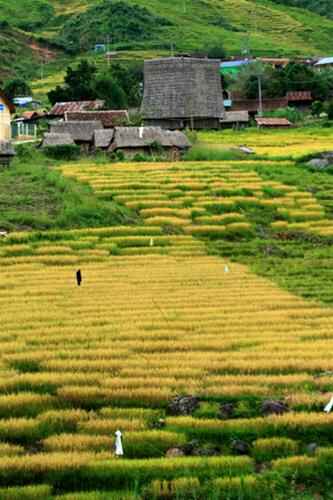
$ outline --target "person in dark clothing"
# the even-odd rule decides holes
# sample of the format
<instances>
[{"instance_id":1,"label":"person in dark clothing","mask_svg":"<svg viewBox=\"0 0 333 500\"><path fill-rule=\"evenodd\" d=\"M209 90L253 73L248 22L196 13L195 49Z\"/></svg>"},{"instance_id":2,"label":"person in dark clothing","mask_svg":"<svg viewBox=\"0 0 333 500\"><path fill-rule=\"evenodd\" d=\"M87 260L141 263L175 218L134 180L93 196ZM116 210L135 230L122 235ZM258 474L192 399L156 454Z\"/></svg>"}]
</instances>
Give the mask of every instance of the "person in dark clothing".
<instances>
[{"instance_id":1,"label":"person in dark clothing","mask_svg":"<svg viewBox=\"0 0 333 500\"><path fill-rule=\"evenodd\" d=\"M81 270L78 270L76 273L76 278L78 287L79 286L81 286L82 280L83 282Z\"/></svg>"}]
</instances>

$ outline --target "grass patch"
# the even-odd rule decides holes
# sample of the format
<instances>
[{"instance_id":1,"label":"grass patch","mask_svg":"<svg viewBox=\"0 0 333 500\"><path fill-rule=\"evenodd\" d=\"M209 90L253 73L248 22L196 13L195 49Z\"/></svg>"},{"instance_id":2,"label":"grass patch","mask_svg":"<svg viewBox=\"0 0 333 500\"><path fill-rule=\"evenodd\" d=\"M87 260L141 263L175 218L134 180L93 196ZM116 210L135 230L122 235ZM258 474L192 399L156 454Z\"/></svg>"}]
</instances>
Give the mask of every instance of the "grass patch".
<instances>
[{"instance_id":1,"label":"grass patch","mask_svg":"<svg viewBox=\"0 0 333 500\"><path fill-rule=\"evenodd\" d=\"M42 230L56 228L61 228L107 226L130 223L136 220L130 210L112 201L104 202L95 196L92 189L87 185L64 177L56 168L56 163L47 159L40 153L33 153L29 151L14 161L10 168L0 171L0 229L9 231L18 230Z\"/></svg>"}]
</instances>

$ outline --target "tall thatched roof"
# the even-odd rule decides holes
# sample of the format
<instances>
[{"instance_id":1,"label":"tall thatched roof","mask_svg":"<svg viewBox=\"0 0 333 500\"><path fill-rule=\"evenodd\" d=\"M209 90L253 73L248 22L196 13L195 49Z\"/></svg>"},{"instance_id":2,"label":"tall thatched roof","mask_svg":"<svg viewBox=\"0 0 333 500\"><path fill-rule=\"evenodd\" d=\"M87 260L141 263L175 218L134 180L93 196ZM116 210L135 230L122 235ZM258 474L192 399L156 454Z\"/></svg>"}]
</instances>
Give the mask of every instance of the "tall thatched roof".
<instances>
[{"instance_id":1,"label":"tall thatched roof","mask_svg":"<svg viewBox=\"0 0 333 500\"><path fill-rule=\"evenodd\" d=\"M15 151L13 146L11 142L7 141L0 141L0 156L15 156Z\"/></svg>"},{"instance_id":2,"label":"tall thatched roof","mask_svg":"<svg viewBox=\"0 0 333 500\"><path fill-rule=\"evenodd\" d=\"M74 142L92 142L93 140L95 130L103 129L103 124L99 121L75 121L71 122L60 122L52 123L50 129L51 133L69 134L72 138Z\"/></svg>"},{"instance_id":3,"label":"tall thatched roof","mask_svg":"<svg viewBox=\"0 0 333 500\"><path fill-rule=\"evenodd\" d=\"M42 143L42 147L58 146L69 145L73 145L74 143L73 139L69 133L46 133L44 136L43 142Z\"/></svg>"},{"instance_id":4,"label":"tall thatched roof","mask_svg":"<svg viewBox=\"0 0 333 500\"><path fill-rule=\"evenodd\" d=\"M222 118L224 110L220 72L220 60L189 58L178 58L172 57L145 61L144 69L145 83L142 110L145 119L207 118Z\"/></svg>"},{"instance_id":5,"label":"tall thatched roof","mask_svg":"<svg viewBox=\"0 0 333 500\"><path fill-rule=\"evenodd\" d=\"M101 121L105 129L106 128L114 128L115 126L126 125L129 121L129 116L127 110L108 110L104 111L87 111L65 112L65 121Z\"/></svg>"},{"instance_id":6,"label":"tall thatched roof","mask_svg":"<svg viewBox=\"0 0 333 500\"><path fill-rule=\"evenodd\" d=\"M114 129L104 129L102 130L95 130L94 135L94 144L96 148L107 148L109 147L114 136Z\"/></svg>"},{"instance_id":7,"label":"tall thatched roof","mask_svg":"<svg viewBox=\"0 0 333 500\"><path fill-rule=\"evenodd\" d=\"M181 132L174 132L162 130L160 127L116 127L114 138L112 145L112 149L135 148L147 147L154 143L157 143L164 147L177 147L181 149L189 148L190 144L186 136Z\"/></svg>"}]
</instances>

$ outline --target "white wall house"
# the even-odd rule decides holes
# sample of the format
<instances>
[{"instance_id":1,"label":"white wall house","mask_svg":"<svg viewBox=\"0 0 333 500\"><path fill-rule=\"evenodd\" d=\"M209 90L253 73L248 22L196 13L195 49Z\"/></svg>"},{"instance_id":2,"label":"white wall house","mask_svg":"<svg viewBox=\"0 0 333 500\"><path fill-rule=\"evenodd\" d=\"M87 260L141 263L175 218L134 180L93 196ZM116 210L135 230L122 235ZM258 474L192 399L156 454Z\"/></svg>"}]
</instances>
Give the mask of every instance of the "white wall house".
<instances>
[{"instance_id":1,"label":"white wall house","mask_svg":"<svg viewBox=\"0 0 333 500\"><path fill-rule=\"evenodd\" d=\"M14 109L13 105L10 102L0 91L0 141L7 141L11 139L11 113Z\"/></svg>"}]
</instances>

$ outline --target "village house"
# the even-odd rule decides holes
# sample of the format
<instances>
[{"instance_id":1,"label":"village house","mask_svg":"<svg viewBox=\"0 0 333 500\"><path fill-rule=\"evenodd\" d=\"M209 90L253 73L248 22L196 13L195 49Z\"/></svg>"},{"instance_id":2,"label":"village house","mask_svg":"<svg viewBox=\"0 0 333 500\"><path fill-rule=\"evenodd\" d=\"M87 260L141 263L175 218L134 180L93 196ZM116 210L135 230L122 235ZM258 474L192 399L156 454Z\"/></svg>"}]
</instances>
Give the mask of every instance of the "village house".
<instances>
[{"instance_id":1,"label":"village house","mask_svg":"<svg viewBox=\"0 0 333 500\"><path fill-rule=\"evenodd\" d=\"M191 145L185 134L179 131L168 131L158 127L117 127L113 130L95 130L95 150L101 149L107 152L112 153L121 151L127 158L132 158L138 155L150 155L155 154L158 156L165 156L169 159L174 161L179 160L184 153L191 147Z\"/></svg>"},{"instance_id":2,"label":"village house","mask_svg":"<svg viewBox=\"0 0 333 500\"><path fill-rule=\"evenodd\" d=\"M0 141L11 141L11 114L14 112L15 108L14 106L4 94L0 90Z\"/></svg>"},{"instance_id":3,"label":"village house","mask_svg":"<svg viewBox=\"0 0 333 500\"><path fill-rule=\"evenodd\" d=\"M288 119L284 118L274 118L256 117L255 119L258 128L287 128L292 127L292 124Z\"/></svg>"},{"instance_id":4,"label":"village house","mask_svg":"<svg viewBox=\"0 0 333 500\"><path fill-rule=\"evenodd\" d=\"M0 141L0 168L8 166L15 155L15 151L10 141Z\"/></svg>"},{"instance_id":5,"label":"village house","mask_svg":"<svg viewBox=\"0 0 333 500\"><path fill-rule=\"evenodd\" d=\"M49 112L48 115L49 118L64 119L66 113L71 112L95 111L103 109L105 105L105 101L101 100L95 100L93 101L76 101L60 102L55 104Z\"/></svg>"},{"instance_id":6,"label":"village house","mask_svg":"<svg viewBox=\"0 0 333 500\"><path fill-rule=\"evenodd\" d=\"M311 91L294 91L292 92L288 92L287 94L288 106L290 106L298 109L302 111L305 111L309 109L313 101L313 97L312 96Z\"/></svg>"},{"instance_id":7,"label":"village house","mask_svg":"<svg viewBox=\"0 0 333 500\"><path fill-rule=\"evenodd\" d=\"M327 57L319 59L314 65L314 68L320 70L325 69L329 69L333 67L333 57Z\"/></svg>"},{"instance_id":8,"label":"village house","mask_svg":"<svg viewBox=\"0 0 333 500\"><path fill-rule=\"evenodd\" d=\"M244 110L242 111L226 111L224 116L222 120L221 121L221 128L241 128L247 126L249 123L250 119L248 111Z\"/></svg>"},{"instance_id":9,"label":"village house","mask_svg":"<svg viewBox=\"0 0 333 500\"><path fill-rule=\"evenodd\" d=\"M44 136L43 141L41 146L42 148L58 146L62 146L73 145L75 144L70 134L68 133L46 133Z\"/></svg>"},{"instance_id":10,"label":"village house","mask_svg":"<svg viewBox=\"0 0 333 500\"><path fill-rule=\"evenodd\" d=\"M161 127L165 129L174 130L187 128L196 129L219 129L220 121L224 114L223 96L220 73L220 60L179 57L171 57L145 61L144 66L144 92L142 110L145 125Z\"/></svg>"},{"instance_id":11,"label":"village house","mask_svg":"<svg viewBox=\"0 0 333 500\"><path fill-rule=\"evenodd\" d=\"M57 134L61 134L66 136L66 137L70 136L74 143L80 147L83 153L89 153L91 150L93 145L94 135L95 130L103 130L103 126L101 121L73 121L69 122L61 121L51 123L50 130L51 135ZM49 136L47 139L48 141L53 140ZM42 146L45 146L44 141Z\"/></svg>"},{"instance_id":12,"label":"village house","mask_svg":"<svg viewBox=\"0 0 333 500\"><path fill-rule=\"evenodd\" d=\"M127 125L129 122L129 115L127 110L105 110L101 111L75 111L65 113L65 121L100 121L105 129L113 128L117 126Z\"/></svg>"}]
</instances>

